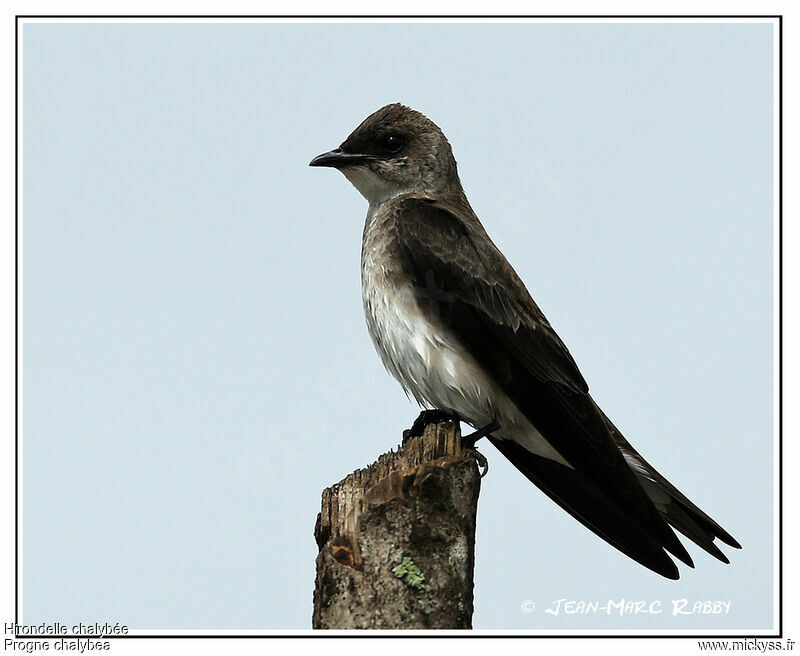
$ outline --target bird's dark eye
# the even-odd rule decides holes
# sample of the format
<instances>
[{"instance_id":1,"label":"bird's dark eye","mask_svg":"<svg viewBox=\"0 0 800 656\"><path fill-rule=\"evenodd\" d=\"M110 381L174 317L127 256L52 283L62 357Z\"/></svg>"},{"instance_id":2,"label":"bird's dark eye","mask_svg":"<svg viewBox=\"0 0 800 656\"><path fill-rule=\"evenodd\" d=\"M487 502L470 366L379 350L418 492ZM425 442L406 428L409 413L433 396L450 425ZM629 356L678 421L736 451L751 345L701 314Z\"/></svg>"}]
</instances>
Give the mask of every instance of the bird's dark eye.
<instances>
[{"instance_id":1,"label":"bird's dark eye","mask_svg":"<svg viewBox=\"0 0 800 656\"><path fill-rule=\"evenodd\" d=\"M403 140L400 136L392 134L387 136L383 138L382 142L382 146L385 151L391 154L395 154L402 148L403 144Z\"/></svg>"}]
</instances>

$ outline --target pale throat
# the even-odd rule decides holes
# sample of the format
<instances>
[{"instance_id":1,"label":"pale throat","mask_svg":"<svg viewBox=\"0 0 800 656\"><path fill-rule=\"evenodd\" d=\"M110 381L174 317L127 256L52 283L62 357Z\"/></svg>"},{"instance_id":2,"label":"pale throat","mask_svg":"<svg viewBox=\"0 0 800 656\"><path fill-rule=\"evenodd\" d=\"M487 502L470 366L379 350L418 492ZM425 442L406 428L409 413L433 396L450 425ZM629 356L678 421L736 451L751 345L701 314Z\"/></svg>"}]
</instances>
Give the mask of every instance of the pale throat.
<instances>
[{"instance_id":1,"label":"pale throat","mask_svg":"<svg viewBox=\"0 0 800 656\"><path fill-rule=\"evenodd\" d=\"M386 179L364 166L348 166L340 169L345 176L369 203L371 205L380 204L397 196L414 191L414 189Z\"/></svg>"}]
</instances>

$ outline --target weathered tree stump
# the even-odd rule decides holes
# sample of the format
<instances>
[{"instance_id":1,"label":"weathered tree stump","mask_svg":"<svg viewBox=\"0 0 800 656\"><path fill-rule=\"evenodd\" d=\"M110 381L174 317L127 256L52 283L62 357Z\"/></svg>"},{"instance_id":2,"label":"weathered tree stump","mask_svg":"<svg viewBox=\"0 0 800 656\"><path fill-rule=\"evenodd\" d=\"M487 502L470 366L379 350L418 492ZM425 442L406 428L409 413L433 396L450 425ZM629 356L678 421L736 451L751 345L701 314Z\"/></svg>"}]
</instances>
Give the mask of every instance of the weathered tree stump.
<instances>
[{"instance_id":1,"label":"weathered tree stump","mask_svg":"<svg viewBox=\"0 0 800 656\"><path fill-rule=\"evenodd\" d=\"M428 426L422 436L410 440L399 449L382 455L369 467L359 470L322 492L322 506L314 532L319 550L314 598L313 627L323 629L468 629L472 624L475 528L480 478L473 454L462 449L458 422L445 422Z\"/></svg>"}]
</instances>

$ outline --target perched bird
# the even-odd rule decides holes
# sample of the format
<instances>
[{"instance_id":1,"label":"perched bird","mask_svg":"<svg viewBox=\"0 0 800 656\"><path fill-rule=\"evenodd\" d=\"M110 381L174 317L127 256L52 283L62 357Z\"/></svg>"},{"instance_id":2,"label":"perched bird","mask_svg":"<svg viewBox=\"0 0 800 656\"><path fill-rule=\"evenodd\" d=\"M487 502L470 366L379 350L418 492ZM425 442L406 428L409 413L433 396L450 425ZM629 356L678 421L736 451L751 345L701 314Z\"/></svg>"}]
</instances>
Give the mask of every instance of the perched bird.
<instances>
[{"instance_id":1,"label":"perched bird","mask_svg":"<svg viewBox=\"0 0 800 656\"><path fill-rule=\"evenodd\" d=\"M490 239L464 194L449 141L437 125L422 114L400 104L389 104L371 115L337 148L314 158L309 165L338 168L370 204L363 233L361 260L362 294L369 333L386 368L422 406L452 416L478 429L472 439L484 436L543 492L593 532L636 561L667 578L679 579L678 568L666 551L693 568L693 561L674 532L672 526L720 561L729 562L714 540L739 548L737 541L670 483L633 448L590 396L587 384L568 351L510 264Z\"/></svg>"}]
</instances>

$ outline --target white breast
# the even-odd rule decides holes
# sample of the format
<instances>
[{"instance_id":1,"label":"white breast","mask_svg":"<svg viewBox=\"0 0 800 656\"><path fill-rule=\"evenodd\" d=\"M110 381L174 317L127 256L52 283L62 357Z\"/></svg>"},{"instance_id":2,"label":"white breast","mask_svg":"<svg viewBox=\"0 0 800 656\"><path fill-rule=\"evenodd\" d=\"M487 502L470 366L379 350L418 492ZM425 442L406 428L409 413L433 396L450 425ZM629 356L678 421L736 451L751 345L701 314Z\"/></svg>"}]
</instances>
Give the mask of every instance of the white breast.
<instances>
[{"instance_id":1,"label":"white breast","mask_svg":"<svg viewBox=\"0 0 800 656\"><path fill-rule=\"evenodd\" d=\"M567 464L557 451L543 438L458 340L457 336L438 321L435 315L424 312L420 305L421 295L410 283L399 284L386 241L368 226L362 251L362 295L369 334L387 370L420 405L453 412L466 422L476 427L485 426L495 419L501 427L494 435L501 438L513 439L535 453Z\"/></svg>"}]
</instances>

